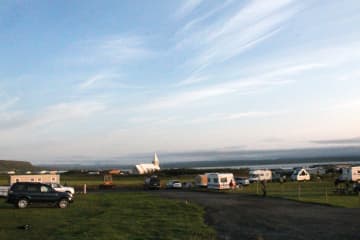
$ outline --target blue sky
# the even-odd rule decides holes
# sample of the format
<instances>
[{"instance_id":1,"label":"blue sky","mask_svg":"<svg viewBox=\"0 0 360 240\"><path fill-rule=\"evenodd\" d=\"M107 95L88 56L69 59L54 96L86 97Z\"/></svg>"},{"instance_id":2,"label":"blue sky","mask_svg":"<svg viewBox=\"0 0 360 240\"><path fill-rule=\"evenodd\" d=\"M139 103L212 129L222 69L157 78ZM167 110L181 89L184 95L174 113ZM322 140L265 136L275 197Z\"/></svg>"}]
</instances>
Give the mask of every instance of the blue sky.
<instances>
[{"instance_id":1,"label":"blue sky","mask_svg":"<svg viewBox=\"0 0 360 240\"><path fill-rule=\"evenodd\" d=\"M287 0L265 1L208 0L176 1L0 1L0 159L30 160L35 163L54 162L62 163L114 159L126 163L126 156L142 153L163 152L240 149L268 149L318 147L360 143L360 67L360 3L356 1L295 1Z\"/></svg>"}]
</instances>

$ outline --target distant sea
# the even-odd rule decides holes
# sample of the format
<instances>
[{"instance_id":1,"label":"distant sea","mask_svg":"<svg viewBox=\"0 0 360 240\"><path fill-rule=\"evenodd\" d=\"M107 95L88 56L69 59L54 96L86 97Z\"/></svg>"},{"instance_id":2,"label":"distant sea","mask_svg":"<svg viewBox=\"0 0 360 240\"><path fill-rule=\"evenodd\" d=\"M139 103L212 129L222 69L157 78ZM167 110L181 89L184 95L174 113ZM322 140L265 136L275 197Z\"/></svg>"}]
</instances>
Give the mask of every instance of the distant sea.
<instances>
[{"instance_id":1,"label":"distant sea","mask_svg":"<svg viewBox=\"0 0 360 240\"><path fill-rule=\"evenodd\" d=\"M274 169L278 168L309 167L319 165L350 164L360 165L360 146L345 146L343 147L329 147L305 149L269 150L246 151L242 150L236 151L207 151L171 153L161 152L157 152L160 162L161 169L177 168L204 169L227 168L245 168L258 169L263 168ZM150 163L153 158L153 153L147 153L138 155L93 161L79 160L74 159L68 164L43 164L38 167L54 169L81 169L96 170L116 168L124 170L133 168L135 164L144 163Z\"/></svg>"}]
</instances>

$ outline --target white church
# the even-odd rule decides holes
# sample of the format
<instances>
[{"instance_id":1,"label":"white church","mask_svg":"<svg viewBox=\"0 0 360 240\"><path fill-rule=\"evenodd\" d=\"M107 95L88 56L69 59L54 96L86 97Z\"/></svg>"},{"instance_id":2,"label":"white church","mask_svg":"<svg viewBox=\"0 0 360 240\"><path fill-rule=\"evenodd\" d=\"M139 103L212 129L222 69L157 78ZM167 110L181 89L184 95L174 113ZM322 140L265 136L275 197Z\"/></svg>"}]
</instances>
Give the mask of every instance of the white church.
<instances>
[{"instance_id":1,"label":"white church","mask_svg":"<svg viewBox=\"0 0 360 240\"><path fill-rule=\"evenodd\" d=\"M134 173L141 174L139 175L151 173L157 171L161 170L160 169L158 156L157 155L155 151L153 162L152 160L152 163L144 163L136 165L134 169Z\"/></svg>"}]
</instances>

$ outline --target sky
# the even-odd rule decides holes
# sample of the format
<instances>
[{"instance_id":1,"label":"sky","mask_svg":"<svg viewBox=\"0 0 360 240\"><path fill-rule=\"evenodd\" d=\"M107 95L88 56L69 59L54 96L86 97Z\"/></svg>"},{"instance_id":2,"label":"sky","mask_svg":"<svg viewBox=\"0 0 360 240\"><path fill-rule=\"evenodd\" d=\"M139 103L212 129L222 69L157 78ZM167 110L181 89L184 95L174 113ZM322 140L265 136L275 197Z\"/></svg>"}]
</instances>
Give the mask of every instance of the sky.
<instances>
[{"instance_id":1,"label":"sky","mask_svg":"<svg viewBox=\"0 0 360 240\"><path fill-rule=\"evenodd\" d=\"M60 163L102 161L121 159L118 163L126 163L126 157L138 154L158 152L159 158L166 152L213 151L302 148L347 145L360 145L360 2L356 0L336 1L295 1L287 0L259 1L242 0L122 1L14 1L0 0L0 159L27 160L37 163Z\"/></svg>"}]
</instances>

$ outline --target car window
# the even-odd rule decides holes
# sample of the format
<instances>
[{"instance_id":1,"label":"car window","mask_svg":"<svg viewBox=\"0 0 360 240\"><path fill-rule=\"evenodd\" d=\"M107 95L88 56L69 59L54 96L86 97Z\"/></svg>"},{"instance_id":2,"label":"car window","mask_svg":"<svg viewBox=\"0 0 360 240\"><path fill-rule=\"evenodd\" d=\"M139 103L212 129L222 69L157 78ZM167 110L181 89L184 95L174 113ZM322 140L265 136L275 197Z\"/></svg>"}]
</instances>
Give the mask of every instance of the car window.
<instances>
[{"instance_id":1,"label":"car window","mask_svg":"<svg viewBox=\"0 0 360 240\"><path fill-rule=\"evenodd\" d=\"M48 186L44 185L42 185L40 189L41 192L50 192L50 188Z\"/></svg>"},{"instance_id":2,"label":"car window","mask_svg":"<svg viewBox=\"0 0 360 240\"><path fill-rule=\"evenodd\" d=\"M30 192L40 192L40 186L38 185L28 185L27 189L29 193Z\"/></svg>"},{"instance_id":3,"label":"car window","mask_svg":"<svg viewBox=\"0 0 360 240\"><path fill-rule=\"evenodd\" d=\"M25 191L26 189L26 185L22 184L17 184L13 186L12 189L14 191Z\"/></svg>"}]
</instances>

